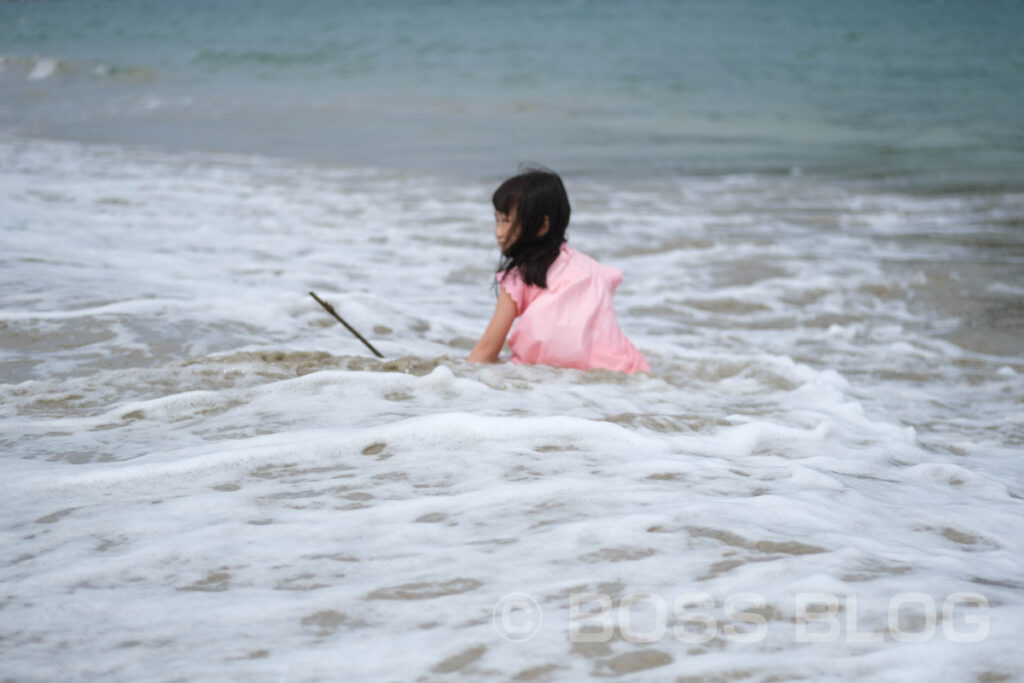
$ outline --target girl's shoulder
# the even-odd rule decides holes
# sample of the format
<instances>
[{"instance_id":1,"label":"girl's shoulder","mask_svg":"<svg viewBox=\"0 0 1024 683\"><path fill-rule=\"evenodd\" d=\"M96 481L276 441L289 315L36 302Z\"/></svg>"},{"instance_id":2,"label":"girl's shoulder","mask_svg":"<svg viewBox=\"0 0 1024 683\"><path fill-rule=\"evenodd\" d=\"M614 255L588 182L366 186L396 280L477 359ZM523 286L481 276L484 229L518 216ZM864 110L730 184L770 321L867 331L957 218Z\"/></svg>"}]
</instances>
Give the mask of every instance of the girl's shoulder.
<instances>
[{"instance_id":1,"label":"girl's shoulder","mask_svg":"<svg viewBox=\"0 0 1024 683\"><path fill-rule=\"evenodd\" d=\"M545 294L555 294L576 283L583 281L591 281L601 283L611 291L615 290L622 281L622 271L612 266L603 265L588 255L579 251L563 242L558 256L549 268L547 274L547 288L526 284L517 268L512 268L496 273L497 282L512 298L520 312L536 298Z\"/></svg>"},{"instance_id":2,"label":"girl's shoulder","mask_svg":"<svg viewBox=\"0 0 1024 683\"><path fill-rule=\"evenodd\" d=\"M563 243L561 254L555 265L564 260L564 274L571 276L575 279L585 277L598 277L609 281L617 285L622 280L622 272L617 268L601 264L594 258L571 247L567 243Z\"/></svg>"}]
</instances>

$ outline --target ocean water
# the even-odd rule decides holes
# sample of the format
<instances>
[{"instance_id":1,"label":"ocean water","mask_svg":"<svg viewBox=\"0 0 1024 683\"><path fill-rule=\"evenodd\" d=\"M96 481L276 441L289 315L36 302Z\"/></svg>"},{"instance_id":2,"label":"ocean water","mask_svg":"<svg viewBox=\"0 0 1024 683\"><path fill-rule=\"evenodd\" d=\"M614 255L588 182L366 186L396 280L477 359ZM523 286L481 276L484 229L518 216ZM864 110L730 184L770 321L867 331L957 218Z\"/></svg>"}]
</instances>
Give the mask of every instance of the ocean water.
<instances>
[{"instance_id":1,"label":"ocean water","mask_svg":"<svg viewBox=\"0 0 1024 683\"><path fill-rule=\"evenodd\" d=\"M1024 352L1024 207L1019 3L868 3L838 8L809 3L438 3L110 2L0 3L0 447L5 469L0 498L0 674L7 680L619 680L1008 681L1024 679L1018 636L1024 628ZM626 275L615 299L622 326L652 364L650 376L463 361L493 310L494 245L490 191L520 160L547 163L563 172L573 205L569 242ZM309 290L327 299L384 354L380 361L313 302Z\"/></svg>"},{"instance_id":2,"label":"ocean water","mask_svg":"<svg viewBox=\"0 0 1024 683\"><path fill-rule=\"evenodd\" d=\"M240 0L229 3L85 0L78 2L16 2L0 4L0 123L25 133L85 140L286 156L366 166L444 171L470 178L503 173L525 159L541 161L565 173L619 178L739 172L804 173L871 179L906 188L1019 187L1024 155L1024 50L1018 37L1024 26L1024 6L1014 0L993 0L982 5L964 0L910 0L831 3L797 0L766 4L750 0L621 3L599 0L512 3L302 0L295 2Z\"/></svg>"}]
</instances>

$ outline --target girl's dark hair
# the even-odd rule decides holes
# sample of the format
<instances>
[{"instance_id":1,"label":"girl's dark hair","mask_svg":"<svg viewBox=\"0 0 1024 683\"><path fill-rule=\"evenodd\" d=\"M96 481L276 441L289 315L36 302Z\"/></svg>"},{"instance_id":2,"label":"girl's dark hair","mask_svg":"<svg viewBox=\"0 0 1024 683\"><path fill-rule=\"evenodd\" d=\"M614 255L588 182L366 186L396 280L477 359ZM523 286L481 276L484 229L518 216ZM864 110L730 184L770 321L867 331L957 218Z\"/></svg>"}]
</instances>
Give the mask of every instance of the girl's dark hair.
<instances>
[{"instance_id":1,"label":"girl's dark hair","mask_svg":"<svg viewBox=\"0 0 1024 683\"><path fill-rule=\"evenodd\" d=\"M492 202L496 211L506 214L515 213L514 229L518 230L516 241L505 250L498 271L507 274L516 268L525 283L546 288L546 272L558 256L569 221L571 209L566 191L560 177L552 171L542 168L528 168L502 183L493 194ZM549 226L547 232L541 235L546 216Z\"/></svg>"}]
</instances>

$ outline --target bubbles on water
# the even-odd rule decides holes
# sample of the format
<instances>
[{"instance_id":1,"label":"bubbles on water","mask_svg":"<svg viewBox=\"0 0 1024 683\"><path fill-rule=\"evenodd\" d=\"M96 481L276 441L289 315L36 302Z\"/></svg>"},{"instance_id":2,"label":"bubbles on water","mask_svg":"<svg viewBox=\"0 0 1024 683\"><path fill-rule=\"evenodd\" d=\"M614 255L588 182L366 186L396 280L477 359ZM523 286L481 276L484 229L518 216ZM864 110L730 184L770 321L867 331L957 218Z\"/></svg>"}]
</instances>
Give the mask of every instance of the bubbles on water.
<instances>
[{"instance_id":1,"label":"bubbles on water","mask_svg":"<svg viewBox=\"0 0 1024 683\"><path fill-rule=\"evenodd\" d=\"M123 675L152 673L152 658L169 651L192 672L229 655L263 673L286 651L361 663L368 678L392 675L388 658L368 656L382 641L410 643L404 672L563 672L572 677L640 671L686 673L668 646L635 647L618 634L592 647L567 646L569 595L575 590L606 593L617 607L633 592L673 596L695 587L721 601L734 591L758 590L771 634L794 623L793 594L808 588L855 594L874 618L894 593L986 588L1000 622L1016 629L1020 478L1015 466L1022 433L1008 412L1024 372L1017 354L997 355L949 342L943 300L925 301L929 287L950 290L963 280L963 245L926 239L929 230L954 232L937 214L981 221L993 207L818 187L809 180L747 177L656 183L624 190L594 182L574 182L574 246L626 271L616 300L622 325L653 362L651 375L465 362L464 341L480 334L493 306L487 271L493 259L485 187L441 179L235 157L175 155L0 139L0 188L6 232L0 320L0 445L7 456L5 532L17 557L0 575L16 591L3 609L29 630L15 638L29 677L54 648L103 653ZM499 599L529 593L545 614L528 663L506 659L491 619ZM310 286L323 291L387 356L378 360L308 300ZM782 677L810 666L784 637L774 635L753 650ZM740 651L723 637L686 656L718 673L709 656ZM94 606L80 612L48 609L68 595ZM1013 214L1018 198L989 199ZM135 611L106 619L125 602ZM840 667L857 656L837 649Z\"/></svg>"}]
</instances>

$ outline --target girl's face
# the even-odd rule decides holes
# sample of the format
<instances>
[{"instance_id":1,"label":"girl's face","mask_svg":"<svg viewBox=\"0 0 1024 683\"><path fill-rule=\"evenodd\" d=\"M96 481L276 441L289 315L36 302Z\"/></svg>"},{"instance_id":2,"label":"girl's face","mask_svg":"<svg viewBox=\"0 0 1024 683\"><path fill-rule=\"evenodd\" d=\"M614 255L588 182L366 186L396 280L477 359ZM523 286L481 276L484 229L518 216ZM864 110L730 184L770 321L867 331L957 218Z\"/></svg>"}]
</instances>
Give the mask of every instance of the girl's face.
<instances>
[{"instance_id":1,"label":"girl's face","mask_svg":"<svg viewBox=\"0 0 1024 683\"><path fill-rule=\"evenodd\" d=\"M515 243L518 236L518 229L515 223L515 210L513 207L509 213L503 213L495 210L495 223L496 221L495 233L496 239L501 250L504 252Z\"/></svg>"}]
</instances>

